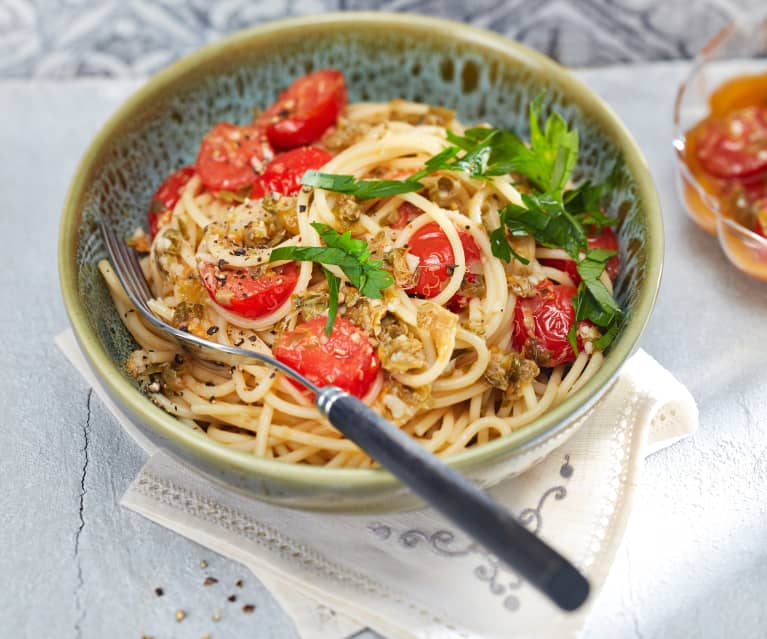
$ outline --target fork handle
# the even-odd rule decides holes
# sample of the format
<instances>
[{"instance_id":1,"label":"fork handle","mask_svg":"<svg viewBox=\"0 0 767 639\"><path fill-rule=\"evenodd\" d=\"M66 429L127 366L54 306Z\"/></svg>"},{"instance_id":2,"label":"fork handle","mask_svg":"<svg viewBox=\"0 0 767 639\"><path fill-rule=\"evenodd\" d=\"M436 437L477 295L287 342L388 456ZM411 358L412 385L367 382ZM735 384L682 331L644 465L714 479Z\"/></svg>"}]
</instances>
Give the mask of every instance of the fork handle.
<instances>
[{"instance_id":1,"label":"fork handle","mask_svg":"<svg viewBox=\"0 0 767 639\"><path fill-rule=\"evenodd\" d=\"M519 523L510 512L403 432L358 399L335 387L323 387L316 397L315 403L329 421L424 500L528 581L563 610L576 610L589 595L589 583L570 562Z\"/></svg>"}]
</instances>

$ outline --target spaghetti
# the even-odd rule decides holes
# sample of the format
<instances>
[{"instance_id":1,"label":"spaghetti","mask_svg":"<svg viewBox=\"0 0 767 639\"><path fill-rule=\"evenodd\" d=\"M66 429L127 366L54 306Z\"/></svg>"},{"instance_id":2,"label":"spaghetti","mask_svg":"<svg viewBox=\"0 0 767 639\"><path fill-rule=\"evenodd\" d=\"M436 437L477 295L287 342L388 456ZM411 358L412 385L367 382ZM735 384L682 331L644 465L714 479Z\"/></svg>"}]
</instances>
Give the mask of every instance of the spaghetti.
<instances>
[{"instance_id":1,"label":"spaghetti","mask_svg":"<svg viewBox=\"0 0 767 639\"><path fill-rule=\"evenodd\" d=\"M507 204L523 205L526 181L514 173L478 179L463 171L438 169L421 178L415 190L367 199L298 184L307 168L363 180L400 180L419 171L449 145L446 130L462 135L465 128L445 109L397 100L387 103L343 104L312 147L300 147L275 156L269 126L257 121L252 132L266 154L249 158L246 189L235 181L222 187L199 156L195 169L176 173L156 194L150 214L153 240L139 231L130 241L149 253L141 262L153 292L151 310L165 321L216 342L273 354L321 384L333 383L353 392L438 456L448 456L505 435L529 423L579 389L599 369L604 355L596 344L603 333L589 321L580 321L575 328L576 350L566 336L576 319L572 306L578 278L575 259L563 249L541 246L531 235L507 234L514 257L507 263L494 255L491 234L500 227ZM268 366L253 362L227 366L194 356L143 321L130 302L107 261L98 264L126 326L139 346L130 356L126 367L158 406L225 446L283 462L366 469L375 463L320 416L306 393ZM287 247L324 247L327 234L365 241L372 267L387 274L389 284L370 298L351 284L348 269L332 261L269 261L273 251ZM331 328L327 315L337 296L337 316ZM610 267L598 278L611 291ZM291 164L280 159L298 151L303 154ZM307 167L304 148L316 149Z\"/></svg>"}]
</instances>

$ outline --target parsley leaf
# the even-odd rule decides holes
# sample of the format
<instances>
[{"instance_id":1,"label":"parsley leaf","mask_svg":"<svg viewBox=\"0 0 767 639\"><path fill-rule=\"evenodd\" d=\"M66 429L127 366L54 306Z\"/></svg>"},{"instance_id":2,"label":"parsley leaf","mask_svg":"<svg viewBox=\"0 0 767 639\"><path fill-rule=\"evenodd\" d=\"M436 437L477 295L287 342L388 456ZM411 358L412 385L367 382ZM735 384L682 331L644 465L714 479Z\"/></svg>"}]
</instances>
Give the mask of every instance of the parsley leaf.
<instances>
[{"instance_id":1,"label":"parsley leaf","mask_svg":"<svg viewBox=\"0 0 767 639\"><path fill-rule=\"evenodd\" d=\"M358 180L352 175L331 174L318 172L310 170L305 173L301 180L302 185L315 187L330 191L352 195L361 200L386 197L399 194L417 191L424 188L423 184L414 179L400 180Z\"/></svg>"},{"instance_id":2,"label":"parsley leaf","mask_svg":"<svg viewBox=\"0 0 767 639\"><path fill-rule=\"evenodd\" d=\"M516 170L523 162L520 158L529 154L529 150L517 135L511 132L493 128L476 127L466 131L463 137L448 131L447 138L454 146L448 147L439 154L425 163L429 173L437 170L462 171L474 178L487 178L504 175ZM421 178L427 173L415 174ZM462 150L464 155L457 156Z\"/></svg>"},{"instance_id":3,"label":"parsley leaf","mask_svg":"<svg viewBox=\"0 0 767 639\"><path fill-rule=\"evenodd\" d=\"M382 260L373 260L366 241L352 238L350 232L340 234L328 225L314 222L311 224L319 234L325 245L317 247L285 246L271 250L270 262L286 260L308 261L325 265L334 265L340 268L352 284L366 297L377 299L382 297L381 291L394 283L394 277L384 269ZM330 305L326 330L329 335L337 311L339 279L323 267L328 284L330 295Z\"/></svg>"},{"instance_id":4,"label":"parsley leaf","mask_svg":"<svg viewBox=\"0 0 767 639\"><path fill-rule=\"evenodd\" d=\"M435 171L442 169L450 165L450 161L460 152L460 148L453 146L449 146L425 162L424 168L409 177L406 181L418 181L427 176ZM451 134L448 131L448 138Z\"/></svg>"},{"instance_id":5,"label":"parsley leaf","mask_svg":"<svg viewBox=\"0 0 767 639\"><path fill-rule=\"evenodd\" d=\"M574 189L569 190L564 193L563 200L564 204L568 210L579 222L582 226L592 228L594 233L599 234L605 227L617 225L617 219L606 217L601 211L601 203L608 190L608 181L594 185L589 180Z\"/></svg>"},{"instance_id":6,"label":"parsley leaf","mask_svg":"<svg viewBox=\"0 0 767 639\"><path fill-rule=\"evenodd\" d=\"M537 165L535 174L528 174L529 178L543 191L550 193L561 193L571 176L577 159L579 142L577 129L569 130L567 124L560 114L556 112L552 112L545 122L544 128L542 132L539 123L544 94L540 94L530 106L529 111L531 135L529 153L536 158Z\"/></svg>"},{"instance_id":7,"label":"parsley leaf","mask_svg":"<svg viewBox=\"0 0 767 639\"><path fill-rule=\"evenodd\" d=\"M489 237L492 252L494 256L508 263L513 255L516 260L525 265L529 264L529 260L515 251L508 240L503 223L500 227L490 232Z\"/></svg>"},{"instance_id":8,"label":"parsley leaf","mask_svg":"<svg viewBox=\"0 0 767 639\"><path fill-rule=\"evenodd\" d=\"M510 203L501 210L501 220L512 235L529 235L534 237L538 243L548 247L562 248L577 261L581 252L587 249L587 239L582 227L575 218L567 212L560 200L548 194L535 195L522 194L523 207Z\"/></svg>"},{"instance_id":9,"label":"parsley leaf","mask_svg":"<svg viewBox=\"0 0 767 639\"><path fill-rule=\"evenodd\" d=\"M616 252L603 249L596 249L588 252L583 260L577 263L577 270L582 279L578 287L577 293L573 299L573 305L575 309L575 320L568 334L568 339L575 353L578 353L576 332L578 323L584 320L588 320L603 331L602 337L594 341L594 346L600 350L604 350L613 340L617 332L623 313L606 287L599 279L604 271L607 262Z\"/></svg>"},{"instance_id":10,"label":"parsley leaf","mask_svg":"<svg viewBox=\"0 0 767 639\"><path fill-rule=\"evenodd\" d=\"M493 255L507 263L511 261L511 246L506 235L506 231L503 222L501 226L490 232L489 238Z\"/></svg>"},{"instance_id":11,"label":"parsley leaf","mask_svg":"<svg viewBox=\"0 0 767 639\"><path fill-rule=\"evenodd\" d=\"M593 249L588 252L583 260L577 264L577 271L583 280L598 280L605 268L606 264L617 252L605 249Z\"/></svg>"}]
</instances>

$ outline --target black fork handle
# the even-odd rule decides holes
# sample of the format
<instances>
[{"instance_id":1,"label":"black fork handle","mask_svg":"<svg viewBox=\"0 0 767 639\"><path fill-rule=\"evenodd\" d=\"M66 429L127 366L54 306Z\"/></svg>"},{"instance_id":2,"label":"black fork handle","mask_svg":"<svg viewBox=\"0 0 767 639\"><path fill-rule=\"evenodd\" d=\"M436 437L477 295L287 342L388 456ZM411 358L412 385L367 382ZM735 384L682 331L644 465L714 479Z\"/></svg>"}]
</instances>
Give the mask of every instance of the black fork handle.
<instances>
[{"instance_id":1,"label":"black fork handle","mask_svg":"<svg viewBox=\"0 0 767 639\"><path fill-rule=\"evenodd\" d=\"M410 437L356 398L335 387L325 387L316 395L316 404L329 421L424 500L538 589L563 610L575 610L587 599L590 589L589 582L569 561L518 522L511 513L466 479L426 450Z\"/></svg>"}]
</instances>

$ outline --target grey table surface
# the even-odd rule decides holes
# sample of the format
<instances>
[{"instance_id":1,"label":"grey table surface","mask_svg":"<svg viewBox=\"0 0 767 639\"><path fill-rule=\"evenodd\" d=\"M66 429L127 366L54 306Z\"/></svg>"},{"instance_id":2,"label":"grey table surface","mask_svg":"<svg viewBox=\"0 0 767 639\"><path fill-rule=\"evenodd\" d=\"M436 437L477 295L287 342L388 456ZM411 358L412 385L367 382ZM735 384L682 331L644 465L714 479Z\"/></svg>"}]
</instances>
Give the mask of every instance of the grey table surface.
<instances>
[{"instance_id":1,"label":"grey table surface","mask_svg":"<svg viewBox=\"0 0 767 639\"><path fill-rule=\"evenodd\" d=\"M98 127L139 82L122 80L38 81L0 81L0 181L2 233L9 259L0 273L0 327L6 337L1 356L0 499L0 637L130 637L297 637L295 628L258 581L242 567L119 507L119 498L144 461L143 454L125 434L53 344L53 336L68 324L58 290L56 246L60 208L77 160ZM755 638L767 635L767 456L766 285L744 277L726 262L713 241L684 217L675 197L670 143L672 95L687 66L682 62L583 71L578 74L613 106L636 137L654 173L665 210L667 250L663 292L641 345L685 383L700 403L701 423L697 435L648 459L627 537L585 631L586 638ZM243 615L241 603L255 603L255 614ZM207 574L220 580L214 587L201 586ZM182 624L174 620L177 608L188 612ZM236 605L226 601L231 592L239 595Z\"/></svg>"}]
</instances>

